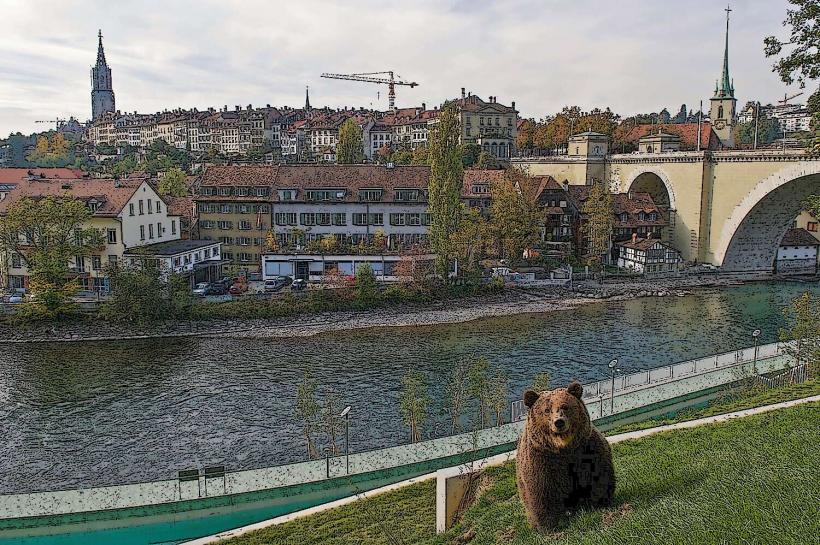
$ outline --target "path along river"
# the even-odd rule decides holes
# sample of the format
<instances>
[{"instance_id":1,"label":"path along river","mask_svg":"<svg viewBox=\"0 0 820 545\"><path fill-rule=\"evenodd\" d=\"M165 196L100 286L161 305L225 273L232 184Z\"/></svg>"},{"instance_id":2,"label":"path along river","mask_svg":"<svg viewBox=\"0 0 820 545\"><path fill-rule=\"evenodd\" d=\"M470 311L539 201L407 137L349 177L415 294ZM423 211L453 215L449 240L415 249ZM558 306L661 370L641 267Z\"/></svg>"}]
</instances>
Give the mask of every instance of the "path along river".
<instances>
[{"instance_id":1,"label":"path along river","mask_svg":"<svg viewBox=\"0 0 820 545\"><path fill-rule=\"evenodd\" d=\"M762 343L775 341L783 321L781 308L804 290L820 296L820 286L816 284L754 284L704 291L683 297L643 298L626 301L596 303L557 313L492 318L460 324L338 332L293 339L205 338L0 345L0 494L116 484L176 477L177 470L222 463L231 471L305 460L305 445L294 412L297 385L306 370L312 372L323 389L332 388L339 397L338 409L351 404L351 452L392 445L407 440L398 405L401 377L408 369L417 369L427 374L432 394L431 418L438 423L427 426L425 435L447 432L442 405L444 383L454 362L483 355L509 376L511 396L517 398L538 371L551 372L555 385L577 378L586 383L606 376L606 363L616 356L627 373L752 344L751 330L763 329Z\"/></svg>"}]
</instances>

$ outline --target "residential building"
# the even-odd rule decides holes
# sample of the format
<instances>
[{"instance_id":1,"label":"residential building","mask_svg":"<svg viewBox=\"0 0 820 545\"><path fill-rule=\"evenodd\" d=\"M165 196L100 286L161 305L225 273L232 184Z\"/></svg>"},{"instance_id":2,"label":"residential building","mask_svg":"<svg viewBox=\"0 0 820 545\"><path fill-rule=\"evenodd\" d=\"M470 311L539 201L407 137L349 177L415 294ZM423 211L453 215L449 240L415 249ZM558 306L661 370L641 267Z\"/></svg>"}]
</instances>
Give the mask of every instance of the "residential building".
<instances>
[{"instance_id":1,"label":"residential building","mask_svg":"<svg viewBox=\"0 0 820 545\"><path fill-rule=\"evenodd\" d=\"M124 253L123 258L125 263L132 266L137 266L146 259L153 261L159 268L164 278L170 273L177 274L187 278L191 287L200 282L213 282L222 278L223 273L222 268L221 243L213 240L172 240L139 247L138 253L131 249L127 249Z\"/></svg>"},{"instance_id":2,"label":"residential building","mask_svg":"<svg viewBox=\"0 0 820 545\"><path fill-rule=\"evenodd\" d=\"M792 227L793 228L805 229L810 234L820 242L820 220L806 211L802 211L796 219Z\"/></svg>"},{"instance_id":3,"label":"residential building","mask_svg":"<svg viewBox=\"0 0 820 545\"><path fill-rule=\"evenodd\" d=\"M90 290L108 290L108 280L103 266L110 263L119 263L127 250L157 242L180 239L180 218L170 213L166 201L158 195L150 183L144 179L130 178L124 181L86 178L76 179L44 178L35 177L20 182L0 200L0 215L4 214L10 205L24 198L39 199L51 196L58 197L68 194L84 202L92 215L86 228L97 228L103 236L104 245L95 249L90 256L77 256L71 266L72 272L76 273L82 288ZM2 259L4 275L7 287L28 288L29 273L20 256L8 255Z\"/></svg>"},{"instance_id":4,"label":"residential building","mask_svg":"<svg viewBox=\"0 0 820 545\"><path fill-rule=\"evenodd\" d=\"M618 268L643 274L652 273L672 272L679 270L682 265L681 253L664 242L654 238L638 239L637 235L630 240L617 243L618 253L617 264Z\"/></svg>"},{"instance_id":5,"label":"residential building","mask_svg":"<svg viewBox=\"0 0 820 545\"><path fill-rule=\"evenodd\" d=\"M818 273L818 255L820 251L820 242L810 233L806 229L794 228L787 231L779 245L775 263L775 272L779 274L794 275L812 275Z\"/></svg>"},{"instance_id":6,"label":"residential building","mask_svg":"<svg viewBox=\"0 0 820 545\"><path fill-rule=\"evenodd\" d=\"M518 121L518 113L515 108L515 101L509 106L501 105L495 96L490 96L488 103L476 95L466 94L463 87L461 98L454 102L459 111L462 143L474 143L480 145L482 150L501 159L507 159L515 155L515 143L517 135Z\"/></svg>"}]
</instances>

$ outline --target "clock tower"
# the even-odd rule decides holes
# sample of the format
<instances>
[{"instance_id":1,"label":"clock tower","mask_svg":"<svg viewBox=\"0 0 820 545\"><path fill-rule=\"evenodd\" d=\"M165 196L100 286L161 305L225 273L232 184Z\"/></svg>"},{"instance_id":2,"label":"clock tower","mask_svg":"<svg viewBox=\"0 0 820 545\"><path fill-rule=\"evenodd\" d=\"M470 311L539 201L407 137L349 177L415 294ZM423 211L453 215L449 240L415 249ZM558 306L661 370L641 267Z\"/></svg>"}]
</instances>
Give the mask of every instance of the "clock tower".
<instances>
[{"instance_id":1,"label":"clock tower","mask_svg":"<svg viewBox=\"0 0 820 545\"><path fill-rule=\"evenodd\" d=\"M710 117L712 128L725 147L734 147L733 130L736 119L736 100L734 92L733 81L729 78L728 57L729 14L732 10L728 6L726 10L726 30L723 66L721 77L716 84L714 95L711 100Z\"/></svg>"}]
</instances>

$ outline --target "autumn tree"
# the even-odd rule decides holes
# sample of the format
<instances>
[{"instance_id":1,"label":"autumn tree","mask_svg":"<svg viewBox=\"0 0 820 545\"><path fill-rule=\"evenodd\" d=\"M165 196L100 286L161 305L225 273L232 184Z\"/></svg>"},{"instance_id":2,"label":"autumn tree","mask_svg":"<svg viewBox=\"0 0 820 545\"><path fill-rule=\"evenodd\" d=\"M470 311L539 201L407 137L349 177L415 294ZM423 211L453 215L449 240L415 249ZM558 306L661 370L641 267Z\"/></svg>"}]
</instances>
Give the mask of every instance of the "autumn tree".
<instances>
[{"instance_id":1,"label":"autumn tree","mask_svg":"<svg viewBox=\"0 0 820 545\"><path fill-rule=\"evenodd\" d=\"M339 129L339 135L336 149L337 163L342 164L361 164L364 160L364 156L362 129L351 117L343 123Z\"/></svg>"},{"instance_id":2,"label":"autumn tree","mask_svg":"<svg viewBox=\"0 0 820 545\"><path fill-rule=\"evenodd\" d=\"M310 373L306 370L302 380L297 387L297 396L295 410L295 417L301 424L302 428L302 432L306 442L307 452L309 459L317 459L319 455L314 436L318 429L321 418L321 407L317 399L317 383Z\"/></svg>"},{"instance_id":3,"label":"autumn tree","mask_svg":"<svg viewBox=\"0 0 820 545\"><path fill-rule=\"evenodd\" d=\"M45 318L56 318L69 311L69 300L78 287L76 281L79 271L70 267L75 260L89 255L91 251L104 246L103 234L97 229L85 226L91 214L84 202L69 196L58 197L51 196L38 200L25 198L11 204L0 221L0 246L6 256L17 254L29 272L32 292L38 295L35 304Z\"/></svg>"},{"instance_id":4,"label":"autumn tree","mask_svg":"<svg viewBox=\"0 0 820 545\"><path fill-rule=\"evenodd\" d=\"M525 249L530 248L540 240L541 232L545 222L544 208L536 200L537 182L519 169L507 169L503 178L494 182L491 187L492 197L490 209L492 229L502 257L518 260L522 258Z\"/></svg>"},{"instance_id":5,"label":"autumn tree","mask_svg":"<svg viewBox=\"0 0 820 545\"><path fill-rule=\"evenodd\" d=\"M411 164L414 165L424 166L429 165L429 151L427 146L418 146L412 150L412 155Z\"/></svg>"},{"instance_id":6,"label":"autumn tree","mask_svg":"<svg viewBox=\"0 0 820 545\"><path fill-rule=\"evenodd\" d=\"M477 209L462 205L461 217L458 230L454 233L453 238L454 251L459 261L461 270L476 270L480 260L484 258L493 241L493 235L490 224L486 216Z\"/></svg>"},{"instance_id":7,"label":"autumn tree","mask_svg":"<svg viewBox=\"0 0 820 545\"><path fill-rule=\"evenodd\" d=\"M397 150L393 152L390 158L390 162L394 163L396 165L409 165L413 163L414 155L412 151L406 150ZM426 158L425 161L426 164Z\"/></svg>"},{"instance_id":8,"label":"autumn tree","mask_svg":"<svg viewBox=\"0 0 820 545\"><path fill-rule=\"evenodd\" d=\"M496 157L490 153L486 151L481 151L478 157L476 165L477 169L492 170L497 170L501 168L500 163Z\"/></svg>"},{"instance_id":9,"label":"autumn tree","mask_svg":"<svg viewBox=\"0 0 820 545\"><path fill-rule=\"evenodd\" d=\"M448 103L440 110L439 121L431 131L428 158L431 170L428 188L428 208L430 212L432 223L429 230L429 237L433 251L436 255L436 271L446 282L453 252L452 237L457 230L460 217L460 200L463 182L463 167L459 148L460 126L459 117L454 104Z\"/></svg>"},{"instance_id":10,"label":"autumn tree","mask_svg":"<svg viewBox=\"0 0 820 545\"><path fill-rule=\"evenodd\" d=\"M607 185L602 181L595 181L590 191L589 197L583 204L582 211L585 217L584 228L584 234L587 240L587 254L593 259L602 263L606 262L607 255L610 249L611 237L615 220L612 205L612 195Z\"/></svg>"},{"instance_id":11,"label":"autumn tree","mask_svg":"<svg viewBox=\"0 0 820 545\"><path fill-rule=\"evenodd\" d=\"M530 389L536 392L541 392L550 390L551 386L551 377L550 373L546 372L540 372L535 375L529 389Z\"/></svg>"},{"instance_id":12,"label":"autumn tree","mask_svg":"<svg viewBox=\"0 0 820 545\"><path fill-rule=\"evenodd\" d=\"M185 197L188 193L187 177L184 172L177 167L173 167L164 174L161 178L158 185L158 193L163 196L180 197Z\"/></svg>"},{"instance_id":13,"label":"autumn tree","mask_svg":"<svg viewBox=\"0 0 820 545\"><path fill-rule=\"evenodd\" d=\"M531 154L533 149L535 146L535 137L537 126L534 120L528 119L523 121L518 129L516 140L516 148L523 153Z\"/></svg>"},{"instance_id":14,"label":"autumn tree","mask_svg":"<svg viewBox=\"0 0 820 545\"><path fill-rule=\"evenodd\" d=\"M428 393L428 388L425 376L419 370L410 370L402 378L402 389L399 400L401 412L405 425L409 428L410 442L419 442L422 438L422 431L428 417L428 410L430 402L430 397Z\"/></svg>"}]
</instances>

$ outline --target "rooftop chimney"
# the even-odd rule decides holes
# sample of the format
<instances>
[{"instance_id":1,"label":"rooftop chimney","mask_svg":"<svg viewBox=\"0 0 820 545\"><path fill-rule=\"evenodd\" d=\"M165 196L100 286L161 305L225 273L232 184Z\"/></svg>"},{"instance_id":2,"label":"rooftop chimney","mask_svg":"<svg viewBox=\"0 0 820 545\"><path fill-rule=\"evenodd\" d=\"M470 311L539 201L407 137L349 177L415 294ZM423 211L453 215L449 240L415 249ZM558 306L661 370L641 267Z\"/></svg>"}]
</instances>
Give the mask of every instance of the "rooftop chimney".
<instances>
[{"instance_id":1,"label":"rooftop chimney","mask_svg":"<svg viewBox=\"0 0 820 545\"><path fill-rule=\"evenodd\" d=\"M423 102L421 105L421 107L422 111L426 111L426 103Z\"/></svg>"},{"instance_id":2,"label":"rooftop chimney","mask_svg":"<svg viewBox=\"0 0 820 545\"><path fill-rule=\"evenodd\" d=\"M637 242L637 237L638 237L637 233L633 233L632 235L632 239L630 240L634 243Z\"/></svg>"},{"instance_id":3,"label":"rooftop chimney","mask_svg":"<svg viewBox=\"0 0 820 545\"><path fill-rule=\"evenodd\" d=\"M511 103L511 107L514 111L515 109L515 101L512 101Z\"/></svg>"},{"instance_id":4,"label":"rooftop chimney","mask_svg":"<svg viewBox=\"0 0 820 545\"><path fill-rule=\"evenodd\" d=\"M461 89L461 98L464 99L465 97L465 89L463 86Z\"/></svg>"}]
</instances>

